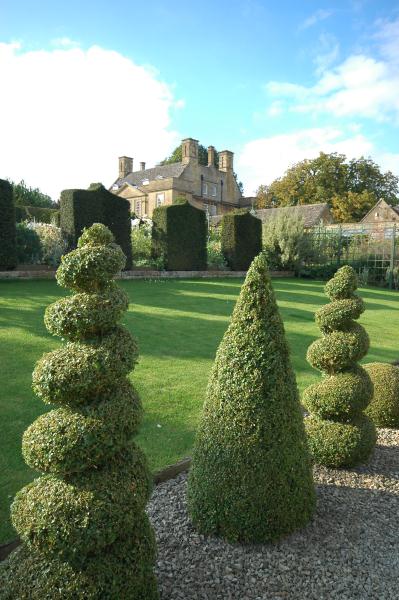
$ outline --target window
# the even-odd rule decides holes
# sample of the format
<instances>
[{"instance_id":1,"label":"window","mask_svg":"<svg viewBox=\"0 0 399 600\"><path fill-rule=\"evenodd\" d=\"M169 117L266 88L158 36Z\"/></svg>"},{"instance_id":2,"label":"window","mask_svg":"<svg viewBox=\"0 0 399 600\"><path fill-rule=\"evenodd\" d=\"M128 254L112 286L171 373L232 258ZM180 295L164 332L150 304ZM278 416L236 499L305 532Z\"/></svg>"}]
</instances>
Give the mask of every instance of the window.
<instances>
[{"instance_id":1,"label":"window","mask_svg":"<svg viewBox=\"0 0 399 600\"><path fill-rule=\"evenodd\" d=\"M137 216L141 215L141 202L140 200L136 200L135 203L135 212Z\"/></svg>"},{"instance_id":2,"label":"window","mask_svg":"<svg viewBox=\"0 0 399 600\"><path fill-rule=\"evenodd\" d=\"M149 185L149 179L143 179L142 181L142 185Z\"/></svg>"},{"instance_id":3,"label":"window","mask_svg":"<svg viewBox=\"0 0 399 600\"><path fill-rule=\"evenodd\" d=\"M203 195L208 195L208 184L204 182L203 185L203 192L202 190Z\"/></svg>"},{"instance_id":4,"label":"window","mask_svg":"<svg viewBox=\"0 0 399 600\"><path fill-rule=\"evenodd\" d=\"M211 183L209 187L210 189L210 194L212 197L216 197L217 190L216 185L212 184Z\"/></svg>"},{"instance_id":5,"label":"window","mask_svg":"<svg viewBox=\"0 0 399 600\"><path fill-rule=\"evenodd\" d=\"M162 206L164 204L165 198L165 194L163 193L157 193L156 198L156 207Z\"/></svg>"}]
</instances>

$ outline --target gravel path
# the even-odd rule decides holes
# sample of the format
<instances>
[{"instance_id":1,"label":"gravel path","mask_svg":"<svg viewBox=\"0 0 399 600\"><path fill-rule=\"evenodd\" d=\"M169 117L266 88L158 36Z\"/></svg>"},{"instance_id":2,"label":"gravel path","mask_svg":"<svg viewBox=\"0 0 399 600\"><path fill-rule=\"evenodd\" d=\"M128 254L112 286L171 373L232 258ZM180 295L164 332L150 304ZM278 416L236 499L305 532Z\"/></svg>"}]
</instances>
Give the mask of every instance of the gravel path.
<instances>
[{"instance_id":1,"label":"gravel path","mask_svg":"<svg viewBox=\"0 0 399 600\"><path fill-rule=\"evenodd\" d=\"M375 453L369 465L350 470L335 470L316 467L314 473L318 497L318 507L314 518L309 526L274 545L240 546L197 534L187 517L185 496L187 476L183 474L156 487L149 506L149 514L156 531L158 547L157 573L162 600L327 600L336 599L345 600L360 599L394 600L399 598L399 431L381 428Z\"/></svg>"}]
</instances>

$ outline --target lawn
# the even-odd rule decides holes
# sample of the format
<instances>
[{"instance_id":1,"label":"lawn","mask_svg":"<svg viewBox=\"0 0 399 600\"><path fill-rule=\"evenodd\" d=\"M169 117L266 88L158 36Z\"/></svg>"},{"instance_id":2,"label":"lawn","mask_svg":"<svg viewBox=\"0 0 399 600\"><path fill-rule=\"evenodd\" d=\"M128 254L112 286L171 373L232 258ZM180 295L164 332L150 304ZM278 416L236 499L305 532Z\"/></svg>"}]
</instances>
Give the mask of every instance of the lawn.
<instances>
[{"instance_id":1,"label":"lawn","mask_svg":"<svg viewBox=\"0 0 399 600\"><path fill-rule=\"evenodd\" d=\"M215 280L187 280L123 281L122 285L129 295L131 303L124 322L140 343L140 360L132 377L140 392L146 415L138 439L147 454L152 469L156 470L190 454L195 430L199 418L209 371L219 342L227 326L242 280L219 279ZM35 398L31 390L31 373L36 360L45 352L56 348L61 343L46 332L43 322L44 307L64 294L54 281L0 281L0 405L1 427L0 478L0 544L16 536L9 522L9 506L15 492L34 477L34 473L24 464L20 450L22 433L37 416L46 410L46 406ZM307 347L319 334L314 322L314 311L327 301L321 282L290 279L275 279L273 283L284 320L298 382L301 391L319 376L307 363L305 358ZM367 308L360 321L366 327L371 339L371 348L366 361L391 361L399 358L399 346L397 335L399 328L399 293L375 288L361 289Z\"/></svg>"}]
</instances>

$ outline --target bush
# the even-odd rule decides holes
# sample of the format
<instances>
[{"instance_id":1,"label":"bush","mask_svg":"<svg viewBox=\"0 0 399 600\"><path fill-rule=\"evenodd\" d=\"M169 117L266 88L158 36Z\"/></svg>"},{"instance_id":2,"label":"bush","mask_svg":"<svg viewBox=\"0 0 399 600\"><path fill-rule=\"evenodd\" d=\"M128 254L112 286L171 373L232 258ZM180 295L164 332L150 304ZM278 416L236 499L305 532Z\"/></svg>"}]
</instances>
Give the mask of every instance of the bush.
<instances>
[{"instance_id":1,"label":"bush","mask_svg":"<svg viewBox=\"0 0 399 600\"><path fill-rule=\"evenodd\" d=\"M280 214L263 225L263 233L262 237L263 249L267 258L268 263L270 270L283 270L298 271L306 259L310 259L312 252L310 239L305 232L303 219L294 213L290 214Z\"/></svg>"},{"instance_id":2,"label":"bush","mask_svg":"<svg viewBox=\"0 0 399 600\"><path fill-rule=\"evenodd\" d=\"M211 229L210 232L207 243L207 265L208 269L223 270L227 270L227 264L222 252L221 245L221 240L220 229Z\"/></svg>"},{"instance_id":3,"label":"bush","mask_svg":"<svg viewBox=\"0 0 399 600\"><path fill-rule=\"evenodd\" d=\"M124 265L125 258L120 248L114 244L112 234L104 225L95 224L83 233L76 250L63 257L57 276L58 283L79 293L59 300L47 308L45 322L49 332L70 339L66 345L42 357L33 373L34 391L46 402L61 406L39 417L24 433L22 447L24 458L29 466L45 473L17 493L11 508L12 521L24 544L0 566L0 590L6 590L5 598L113 599L154 600L158 597L153 569L155 558L155 539L144 509L150 493L150 476L144 454L130 439L138 431L141 415L140 398L127 377L137 359L137 345L127 330L116 324L128 306L128 297L111 279Z\"/></svg>"},{"instance_id":4,"label":"bush","mask_svg":"<svg viewBox=\"0 0 399 600\"><path fill-rule=\"evenodd\" d=\"M120 245L126 257L126 269L130 269L132 265L131 242L130 236L131 230L130 206L128 201L115 195L108 191L100 184L91 184L88 190L78 189L65 190L61 192L60 207L60 218L61 230L67 241L70 249L76 247L77 241L84 228L88 227L95 223L102 223L110 229L114 236L117 244Z\"/></svg>"},{"instance_id":5,"label":"bush","mask_svg":"<svg viewBox=\"0 0 399 600\"><path fill-rule=\"evenodd\" d=\"M151 262L151 250L152 228L152 222L149 220L142 220L138 219L137 223L132 224L131 234L132 254L133 264L136 266L150 266Z\"/></svg>"},{"instance_id":6,"label":"bush","mask_svg":"<svg viewBox=\"0 0 399 600\"><path fill-rule=\"evenodd\" d=\"M46 208L34 206L15 206L16 218L17 222L28 221L37 221L43 223L52 224L59 227L59 210L57 209Z\"/></svg>"},{"instance_id":7,"label":"bush","mask_svg":"<svg viewBox=\"0 0 399 600\"><path fill-rule=\"evenodd\" d=\"M368 335L362 326L354 322L364 310L364 304L361 298L354 293L357 288L357 278L354 269L349 266L343 266L325 286L326 294L333 301L316 312L316 322L324 336L310 345L307 355L308 362L323 373L323 380L307 388L304 393L303 404L312 415L305 420L311 452L316 462L331 467L350 467L367 460L376 443L376 434L374 425L362 412L368 405L371 399L373 388L370 378L366 371L355 363L367 354L369 343Z\"/></svg>"},{"instance_id":8,"label":"bush","mask_svg":"<svg viewBox=\"0 0 399 600\"><path fill-rule=\"evenodd\" d=\"M231 541L254 542L273 541L306 524L312 515L315 504L315 495L302 415L294 373L291 365L283 325L276 303L264 256L260 255L253 261L235 307L230 324L219 347L209 381L204 409L194 448L192 468L189 475L188 502L191 518L200 531L206 534L218 534Z\"/></svg>"},{"instance_id":9,"label":"bush","mask_svg":"<svg viewBox=\"0 0 399 600\"><path fill-rule=\"evenodd\" d=\"M153 214L152 243L152 259L157 260L164 259L166 270L205 270L207 266L206 259L207 224L205 212L192 206L187 202L155 208Z\"/></svg>"},{"instance_id":10,"label":"bush","mask_svg":"<svg viewBox=\"0 0 399 600\"><path fill-rule=\"evenodd\" d=\"M41 263L43 254L41 243L38 233L26 221L21 223L17 223L16 228L16 238L17 256L18 264L27 264L32 265Z\"/></svg>"},{"instance_id":11,"label":"bush","mask_svg":"<svg viewBox=\"0 0 399 600\"><path fill-rule=\"evenodd\" d=\"M221 248L227 264L233 271L244 271L248 269L255 256L257 256L262 249L262 225L260 219L253 216L248 212L243 210L237 210L224 215L221 222Z\"/></svg>"},{"instance_id":12,"label":"bush","mask_svg":"<svg viewBox=\"0 0 399 600\"><path fill-rule=\"evenodd\" d=\"M364 369L366 370L370 377L374 387L372 399L365 413L374 423L378 427L399 428L399 367L394 365L379 363L370 363L364 365Z\"/></svg>"},{"instance_id":13,"label":"bush","mask_svg":"<svg viewBox=\"0 0 399 600\"><path fill-rule=\"evenodd\" d=\"M0 179L0 243L0 269L14 269L17 264L16 233L15 210L13 199L12 186L8 181Z\"/></svg>"},{"instance_id":14,"label":"bush","mask_svg":"<svg viewBox=\"0 0 399 600\"><path fill-rule=\"evenodd\" d=\"M58 266L60 263L61 257L66 251L67 245L62 236L61 229L53 225L45 223L32 223L28 226L38 235L40 242L42 255L41 260L42 263L50 266Z\"/></svg>"}]
</instances>

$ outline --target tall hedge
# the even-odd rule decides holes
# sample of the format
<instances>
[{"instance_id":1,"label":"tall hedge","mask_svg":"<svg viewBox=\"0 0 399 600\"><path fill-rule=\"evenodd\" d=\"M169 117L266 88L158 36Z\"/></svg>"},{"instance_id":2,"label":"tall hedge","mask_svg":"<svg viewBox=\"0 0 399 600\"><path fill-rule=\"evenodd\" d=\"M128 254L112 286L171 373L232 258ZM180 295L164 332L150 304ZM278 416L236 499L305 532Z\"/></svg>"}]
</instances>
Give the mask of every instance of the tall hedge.
<instances>
[{"instance_id":1,"label":"tall hedge","mask_svg":"<svg viewBox=\"0 0 399 600\"><path fill-rule=\"evenodd\" d=\"M192 206L187 201L181 204L168 205L156 208L153 213L152 244L152 256L156 259L163 257L166 270L205 270L207 266L207 225L205 212Z\"/></svg>"},{"instance_id":2,"label":"tall hedge","mask_svg":"<svg viewBox=\"0 0 399 600\"><path fill-rule=\"evenodd\" d=\"M44 223L53 224L59 227L59 222L60 218L58 209L54 209L41 207L31 206L15 206L16 216L16 221L19 222L27 220L32 220L34 219L39 222Z\"/></svg>"},{"instance_id":3,"label":"tall hedge","mask_svg":"<svg viewBox=\"0 0 399 600\"><path fill-rule=\"evenodd\" d=\"M126 269L132 268L131 233L130 205L128 201L113 194L107 190L100 184L91 184L88 190L78 189L65 190L61 192L60 205L60 225L63 233L68 239L70 248L76 247L77 241L82 233L83 229L90 226L94 223L102 223L110 229L114 236L116 241L121 247L126 257Z\"/></svg>"},{"instance_id":4,"label":"tall hedge","mask_svg":"<svg viewBox=\"0 0 399 600\"><path fill-rule=\"evenodd\" d=\"M295 377L291 364L283 326L268 273L265 257L261 254L252 263L234 310L230 324L219 347L209 381L202 418L196 437L188 490L189 512L194 523L204 534L217 534L231 541L254 542L273 541L306 524L312 515L315 505L315 497L310 460Z\"/></svg>"},{"instance_id":5,"label":"tall hedge","mask_svg":"<svg viewBox=\"0 0 399 600\"><path fill-rule=\"evenodd\" d=\"M16 237L16 227L15 210L13 198L13 193L11 184L6 180L0 179L0 270L10 270L15 268L17 264Z\"/></svg>"},{"instance_id":6,"label":"tall hedge","mask_svg":"<svg viewBox=\"0 0 399 600\"><path fill-rule=\"evenodd\" d=\"M84 231L76 250L64 256L57 272L57 281L61 286L72 289L75 293L48 306L45 313L45 323L49 332L68 340L64 346L43 356L38 362L33 374L33 389L42 401L56 407L38 418L24 433L22 447L24 458L30 467L44 474L18 492L11 507L12 522L24 543L0 566L0 599L5 600L80 599L97 600L154 600L158 598L153 566L155 559L155 540L145 510L150 491L150 475L144 455L131 438L138 430L142 411L139 396L127 377L137 361L137 345L129 332L117 323L129 305L127 295L112 279L124 265L125 256L105 225L97 224Z\"/></svg>"},{"instance_id":7,"label":"tall hedge","mask_svg":"<svg viewBox=\"0 0 399 600\"><path fill-rule=\"evenodd\" d=\"M376 431L372 422L363 412L372 398L373 386L368 373L356 363L367 354L369 346L369 338L364 328L356 322L365 309L363 301L355 292L357 288L357 277L353 267L343 265L326 285L325 290L331 302L316 312L316 322L322 333L322 337L311 344L307 353L308 362L324 374L321 381L308 387L304 392L303 403L311 414L306 420L306 425L311 453L317 463L332 467L350 467L367 460L376 443Z\"/></svg>"},{"instance_id":8,"label":"tall hedge","mask_svg":"<svg viewBox=\"0 0 399 600\"><path fill-rule=\"evenodd\" d=\"M244 271L248 269L252 261L262 250L262 225L261 220L253 216L249 212L242 210L238 210L224 215L221 222L221 248L227 264L232 270L239 271Z\"/></svg>"}]
</instances>

